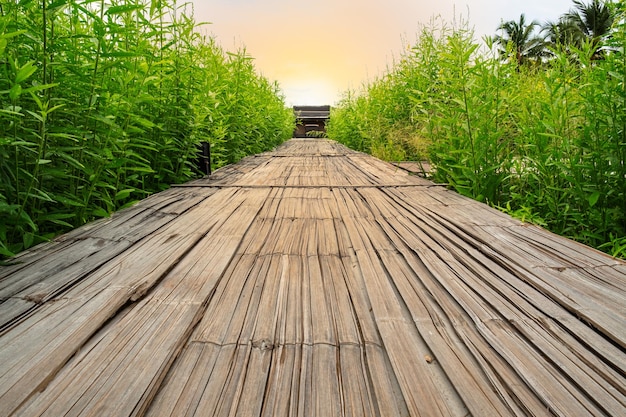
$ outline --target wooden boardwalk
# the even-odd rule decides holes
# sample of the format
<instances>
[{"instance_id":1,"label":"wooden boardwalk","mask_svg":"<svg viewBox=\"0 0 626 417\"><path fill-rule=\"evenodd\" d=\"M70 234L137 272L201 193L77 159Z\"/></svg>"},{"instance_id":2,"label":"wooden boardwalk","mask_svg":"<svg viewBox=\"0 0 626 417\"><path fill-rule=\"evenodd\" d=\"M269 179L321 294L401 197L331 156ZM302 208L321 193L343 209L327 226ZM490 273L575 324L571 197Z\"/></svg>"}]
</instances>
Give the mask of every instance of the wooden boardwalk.
<instances>
[{"instance_id":1,"label":"wooden boardwalk","mask_svg":"<svg viewBox=\"0 0 626 417\"><path fill-rule=\"evenodd\" d=\"M259 155L217 171L211 177L171 188L107 219L90 224L15 258L12 266L0 267L0 416L513 416L626 416L626 264L579 244L516 220L376 159L323 140L291 140L271 153Z\"/></svg>"}]
</instances>

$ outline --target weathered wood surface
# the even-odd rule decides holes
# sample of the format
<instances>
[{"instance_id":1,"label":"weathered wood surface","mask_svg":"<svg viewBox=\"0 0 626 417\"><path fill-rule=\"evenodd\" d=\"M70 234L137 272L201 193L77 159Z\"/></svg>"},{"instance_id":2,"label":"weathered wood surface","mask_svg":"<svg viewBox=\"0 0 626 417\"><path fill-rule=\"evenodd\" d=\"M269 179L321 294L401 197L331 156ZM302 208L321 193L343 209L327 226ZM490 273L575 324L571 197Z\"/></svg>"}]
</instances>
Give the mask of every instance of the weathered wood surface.
<instances>
[{"instance_id":1,"label":"weathered wood surface","mask_svg":"<svg viewBox=\"0 0 626 417\"><path fill-rule=\"evenodd\" d=\"M393 165L398 167L410 173L424 177L428 177L432 170L431 164L427 161L402 161L398 162L392 162Z\"/></svg>"},{"instance_id":2,"label":"weathered wood surface","mask_svg":"<svg viewBox=\"0 0 626 417\"><path fill-rule=\"evenodd\" d=\"M157 194L109 219L91 224L15 258L12 266L0 267L0 415L45 416L200 416L528 416L626 415L626 264L591 249L516 220L392 166L325 140L292 140L271 153L251 157L200 180Z\"/></svg>"}]
</instances>

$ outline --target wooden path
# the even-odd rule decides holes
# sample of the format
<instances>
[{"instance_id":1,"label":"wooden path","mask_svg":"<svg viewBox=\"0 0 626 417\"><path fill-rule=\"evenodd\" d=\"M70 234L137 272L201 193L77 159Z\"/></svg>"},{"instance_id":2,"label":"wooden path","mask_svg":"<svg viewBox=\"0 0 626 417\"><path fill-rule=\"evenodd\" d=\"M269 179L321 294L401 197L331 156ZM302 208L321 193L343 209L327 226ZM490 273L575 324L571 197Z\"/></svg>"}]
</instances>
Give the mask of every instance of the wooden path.
<instances>
[{"instance_id":1,"label":"wooden path","mask_svg":"<svg viewBox=\"0 0 626 417\"><path fill-rule=\"evenodd\" d=\"M323 140L291 140L273 152L248 158L211 175L153 196L111 218L90 224L16 258L12 266L0 267L0 416L521 416L626 416L626 264L586 247L516 220L373 158Z\"/></svg>"}]
</instances>

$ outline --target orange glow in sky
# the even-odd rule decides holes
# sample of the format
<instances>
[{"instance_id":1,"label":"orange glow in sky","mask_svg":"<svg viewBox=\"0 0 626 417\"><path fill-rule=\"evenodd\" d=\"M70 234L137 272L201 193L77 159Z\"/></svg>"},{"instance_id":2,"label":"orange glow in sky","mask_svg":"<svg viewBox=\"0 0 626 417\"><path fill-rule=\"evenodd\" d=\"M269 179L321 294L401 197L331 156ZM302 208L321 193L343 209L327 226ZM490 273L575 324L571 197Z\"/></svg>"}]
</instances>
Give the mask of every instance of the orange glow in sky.
<instances>
[{"instance_id":1,"label":"orange glow in sky","mask_svg":"<svg viewBox=\"0 0 626 417\"><path fill-rule=\"evenodd\" d=\"M361 84L382 74L402 48L404 39L412 44L421 24L427 23L435 16L442 16L448 23L461 14L475 28L477 37L494 34L501 21L516 20L524 12L528 21L535 19L541 23L556 19L572 7L572 0L467 0L463 1L445 0L358 0L193 0L196 22L212 22L204 30L215 37L225 50L234 50L244 46L255 61L256 68L269 79L278 81L286 97L287 104L335 104L346 89L358 89Z\"/></svg>"}]
</instances>

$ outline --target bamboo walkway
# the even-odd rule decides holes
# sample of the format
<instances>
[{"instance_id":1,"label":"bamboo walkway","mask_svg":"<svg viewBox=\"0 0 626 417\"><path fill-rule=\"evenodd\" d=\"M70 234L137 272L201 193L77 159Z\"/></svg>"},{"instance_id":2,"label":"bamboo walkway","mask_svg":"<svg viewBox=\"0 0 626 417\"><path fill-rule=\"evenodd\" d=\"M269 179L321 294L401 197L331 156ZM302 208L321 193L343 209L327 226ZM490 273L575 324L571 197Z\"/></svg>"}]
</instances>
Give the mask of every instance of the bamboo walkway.
<instances>
[{"instance_id":1,"label":"bamboo walkway","mask_svg":"<svg viewBox=\"0 0 626 417\"><path fill-rule=\"evenodd\" d=\"M15 258L12 266L0 267L0 416L545 416L626 416L626 264L579 244L516 220L369 156L351 151L329 140L291 140L273 152L251 157L202 179L161 192L108 219L90 224Z\"/></svg>"}]
</instances>

